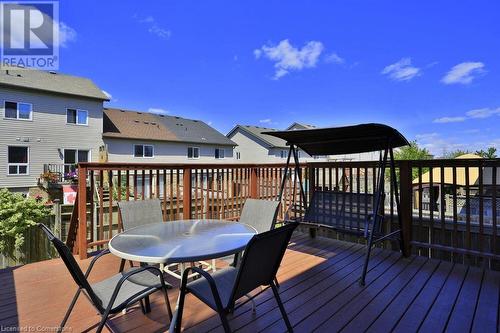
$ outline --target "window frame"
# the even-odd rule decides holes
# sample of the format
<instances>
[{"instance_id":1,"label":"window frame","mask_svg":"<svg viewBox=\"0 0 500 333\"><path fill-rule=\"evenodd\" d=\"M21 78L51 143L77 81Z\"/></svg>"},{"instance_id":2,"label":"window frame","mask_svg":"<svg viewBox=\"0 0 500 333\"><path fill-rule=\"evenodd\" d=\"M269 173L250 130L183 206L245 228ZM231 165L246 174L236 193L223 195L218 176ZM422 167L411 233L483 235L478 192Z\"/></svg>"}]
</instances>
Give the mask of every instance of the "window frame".
<instances>
[{"instance_id":1,"label":"window frame","mask_svg":"<svg viewBox=\"0 0 500 333\"><path fill-rule=\"evenodd\" d=\"M235 151L235 156L236 160L241 160L241 152L239 151Z\"/></svg>"},{"instance_id":2,"label":"window frame","mask_svg":"<svg viewBox=\"0 0 500 333\"><path fill-rule=\"evenodd\" d=\"M87 160L90 162L92 161L92 155L91 157L92 152L90 148L89 149L83 148L84 149L74 148L62 148L63 156L63 160L64 170L66 173L66 166L68 166L70 167L74 165L78 165L79 161L78 160L78 156L80 151L84 151L88 152ZM75 163L65 163L66 153L67 150L71 150L75 151Z\"/></svg>"},{"instance_id":3,"label":"window frame","mask_svg":"<svg viewBox=\"0 0 500 333\"><path fill-rule=\"evenodd\" d=\"M66 123L67 125L82 126L88 126L89 120L89 111L84 109L75 108L69 107L67 107L66 110ZM75 110L76 114L75 115L75 123L68 122L68 111L71 110ZM80 112L85 112L86 114L86 123L78 123L78 113Z\"/></svg>"},{"instance_id":4,"label":"window frame","mask_svg":"<svg viewBox=\"0 0 500 333\"><path fill-rule=\"evenodd\" d=\"M15 145L8 145L7 148L7 176L29 176L30 174L30 148L29 146ZM9 163L9 147L15 147L26 148L27 154L27 163ZM19 166L26 166L26 173L19 173ZM17 173L10 173L10 167L13 166L17 166Z\"/></svg>"},{"instance_id":5,"label":"window frame","mask_svg":"<svg viewBox=\"0 0 500 333\"><path fill-rule=\"evenodd\" d=\"M134 158L145 158L150 159L155 157L155 150L154 145L148 144L134 144L132 154ZM150 146L152 149L152 156L145 156L145 151L144 147L146 146ZM135 152L136 146L141 146L143 147L142 152L142 156L136 156Z\"/></svg>"},{"instance_id":6,"label":"window frame","mask_svg":"<svg viewBox=\"0 0 500 333\"><path fill-rule=\"evenodd\" d=\"M187 158L190 159L194 159L196 160L200 158L200 148L196 146L188 146L187 149ZM192 155L194 156L190 157L189 156L189 149L192 149L193 153ZM194 155L195 155L194 152L195 148L196 149L198 153L196 158Z\"/></svg>"},{"instance_id":7,"label":"window frame","mask_svg":"<svg viewBox=\"0 0 500 333\"><path fill-rule=\"evenodd\" d=\"M223 148L217 147L219 148L215 148L214 153L214 158L217 159L225 159L225 149ZM223 155L224 156L220 157L220 151L224 152L223 153ZM217 157L217 151L219 151L219 157Z\"/></svg>"},{"instance_id":8,"label":"window frame","mask_svg":"<svg viewBox=\"0 0 500 333\"><path fill-rule=\"evenodd\" d=\"M3 113L3 118L7 120L12 120L29 121L33 121L33 104L31 103L14 101L10 100L4 100L3 107L4 115ZM16 118L8 117L6 115L6 103L16 103ZM19 104L23 104L31 106L30 107L30 114L28 119L22 118L19 117L20 113Z\"/></svg>"},{"instance_id":9,"label":"window frame","mask_svg":"<svg viewBox=\"0 0 500 333\"><path fill-rule=\"evenodd\" d=\"M281 150L280 151L280 158L284 159L288 158L288 151L283 149Z\"/></svg>"}]
</instances>

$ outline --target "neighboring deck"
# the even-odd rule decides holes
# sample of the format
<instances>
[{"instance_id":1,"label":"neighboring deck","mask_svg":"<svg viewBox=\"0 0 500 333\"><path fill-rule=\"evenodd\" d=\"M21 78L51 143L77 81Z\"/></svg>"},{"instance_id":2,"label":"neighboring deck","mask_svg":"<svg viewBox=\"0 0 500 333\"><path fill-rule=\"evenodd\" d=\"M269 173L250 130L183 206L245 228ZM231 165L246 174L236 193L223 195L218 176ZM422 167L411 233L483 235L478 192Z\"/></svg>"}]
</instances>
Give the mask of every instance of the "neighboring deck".
<instances>
[{"instance_id":1,"label":"neighboring deck","mask_svg":"<svg viewBox=\"0 0 500 333\"><path fill-rule=\"evenodd\" d=\"M467 266L418 257L402 258L399 253L385 250L375 249L370 265L366 286L362 288L357 283L363 259L364 251L361 245L321 238L311 239L307 235L297 234L289 247L279 272L280 294L296 332L308 332L312 331L329 332L341 331L350 332L413 332L418 330L426 332L500 332L499 325L500 273ZM76 288L61 260L57 259L0 271L0 330L10 326L54 327L59 324ZM232 330L246 332L284 332L285 328L270 290L256 297L257 311L253 315L249 302L236 310L230 321ZM125 315L118 315L110 321L117 332L162 332L167 330L168 319L162 298L157 295L152 299L152 312L145 316L136 305ZM183 324L187 332L221 331L220 323L214 312L192 297L188 295ZM81 297L67 325L73 332L94 331L99 318L87 300ZM115 273L119 266L119 259L108 254L95 268L90 280L99 280ZM175 305L177 290L173 289L169 292L171 304ZM90 260L79 262L85 269Z\"/></svg>"}]
</instances>

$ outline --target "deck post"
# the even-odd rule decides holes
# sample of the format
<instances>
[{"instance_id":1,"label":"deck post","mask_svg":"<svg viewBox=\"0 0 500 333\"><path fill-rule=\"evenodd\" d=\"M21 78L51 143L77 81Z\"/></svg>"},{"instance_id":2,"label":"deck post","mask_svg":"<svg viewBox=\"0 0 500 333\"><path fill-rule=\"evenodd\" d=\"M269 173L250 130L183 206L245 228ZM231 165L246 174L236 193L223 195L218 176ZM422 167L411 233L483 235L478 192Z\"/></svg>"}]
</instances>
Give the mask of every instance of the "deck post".
<instances>
[{"instance_id":1,"label":"deck post","mask_svg":"<svg viewBox=\"0 0 500 333\"><path fill-rule=\"evenodd\" d=\"M413 219L412 212L412 173L410 161L398 161L400 169L400 208L402 224L403 248L403 255L407 257L411 255L412 226Z\"/></svg>"},{"instance_id":2,"label":"deck post","mask_svg":"<svg viewBox=\"0 0 500 333\"><path fill-rule=\"evenodd\" d=\"M78 243L79 255L80 259L86 259L88 255L87 252L87 189L86 182L87 174L87 170L86 166L82 166L81 163L78 167Z\"/></svg>"},{"instance_id":3,"label":"deck post","mask_svg":"<svg viewBox=\"0 0 500 333\"><path fill-rule=\"evenodd\" d=\"M252 167L250 170L250 197L254 199L259 199L258 186L258 171L256 167Z\"/></svg>"},{"instance_id":4,"label":"deck post","mask_svg":"<svg viewBox=\"0 0 500 333\"><path fill-rule=\"evenodd\" d=\"M192 183L191 168L186 166L183 170L183 219L190 219L191 217L191 211L192 191Z\"/></svg>"}]
</instances>

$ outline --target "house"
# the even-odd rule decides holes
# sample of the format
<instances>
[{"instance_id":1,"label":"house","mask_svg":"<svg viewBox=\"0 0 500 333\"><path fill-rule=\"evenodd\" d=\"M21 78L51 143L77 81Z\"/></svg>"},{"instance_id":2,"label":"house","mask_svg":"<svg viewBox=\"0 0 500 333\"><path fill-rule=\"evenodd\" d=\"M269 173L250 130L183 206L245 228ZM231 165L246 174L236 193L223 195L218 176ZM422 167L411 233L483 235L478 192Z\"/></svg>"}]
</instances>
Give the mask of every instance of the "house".
<instances>
[{"instance_id":1,"label":"house","mask_svg":"<svg viewBox=\"0 0 500 333\"><path fill-rule=\"evenodd\" d=\"M288 154L289 147L284 140L264 134L262 132L275 131L278 129L247 125L236 125L226 136L238 145L234 152L236 161L244 163L274 163L285 162ZM299 151L299 158L301 162L313 161L317 162L324 161L344 161L379 160L379 152L375 152L326 156L318 156L312 157L303 151ZM300 130L317 128L314 126L295 122L285 130Z\"/></svg>"},{"instance_id":2,"label":"house","mask_svg":"<svg viewBox=\"0 0 500 333\"><path fill-rule=\"evenodd\" d=\"M227 135L228 138L235 142L237 146L234 151L235 159L237 162L246 163L282 163L286 162L289 148L284 140L268 135L261 133L269 131L276 131L276 129L249 125L236 125ZM303 160L311 157L302 151L299 151L299 156L301 160Z\"/></svg>"},{"instance_id":3,"label":"house","mask_svg":"<svg viewBox=\"0 0 500 333\"><path fill-rule=\"evenodd\" d=\"M61 172L68 171L70 166L78 162L89 161L97 161L99 148L102 144L102 118L103 102L109 99L92 81L86 78L30 69L13 67L0 70L0 144L0 188L5 188L26 193L30 187L36 186L45 164L56 164L61 166Z\"/></svg>"},{"instance_id":4,"label":"house","mask_svg":"<svg viewBox=\"0 0 500 333\"><path fill-rule=\"evenodd\" d=\"M112 108L104 108L103 132L102 136L107 152L107 161L112 162L160 163L226 163L233 160L233 149L236 143L202 121L173 116L156 114Z\"/></svg>"}]
</instances>

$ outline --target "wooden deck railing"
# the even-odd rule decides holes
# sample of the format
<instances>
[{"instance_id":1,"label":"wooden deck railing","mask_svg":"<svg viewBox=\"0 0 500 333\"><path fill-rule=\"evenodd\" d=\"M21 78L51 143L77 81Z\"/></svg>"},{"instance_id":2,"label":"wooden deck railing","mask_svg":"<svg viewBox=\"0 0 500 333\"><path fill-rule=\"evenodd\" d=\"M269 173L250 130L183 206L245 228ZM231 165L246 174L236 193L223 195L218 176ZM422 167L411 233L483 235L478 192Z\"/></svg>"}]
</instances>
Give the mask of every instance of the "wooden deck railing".
<instances>
[{"instance_id":1,"label":"wooden deck railing","mask_svg":"<svg viewBox=\"0 0 500 333\"><path fill-rule=\"evenodd\" d=\"M284 170L284 164L255 165L251 164L133 164L111 163L81 163L79 167L78 215L75 245L81 257L86 257L88 252L103 247L113 235L122 230L116 202L123 200L141 200L149 198L158 198L162 201L163 217L165 221L180 219L209 218L234 220L238 218L246 198L277 199ZM408 246L405 252L487 266L499 269L500 255L500 238L497 222L499 212L497 198L500 160L457 160L400 161L396 163L404 232ZM351 193L373 193L378 167L378 162L336 162L318 163L314 162L301 165L300 169L307 200L314 189L321 189L345 192L347 200L360 197ZM296 177L290 174L287 179L279 219L300 217L305 206L300 194ZM397 224L394 190L387 171L385 182L385 212L392 225Z\"/></svg>"}]
</instances>

